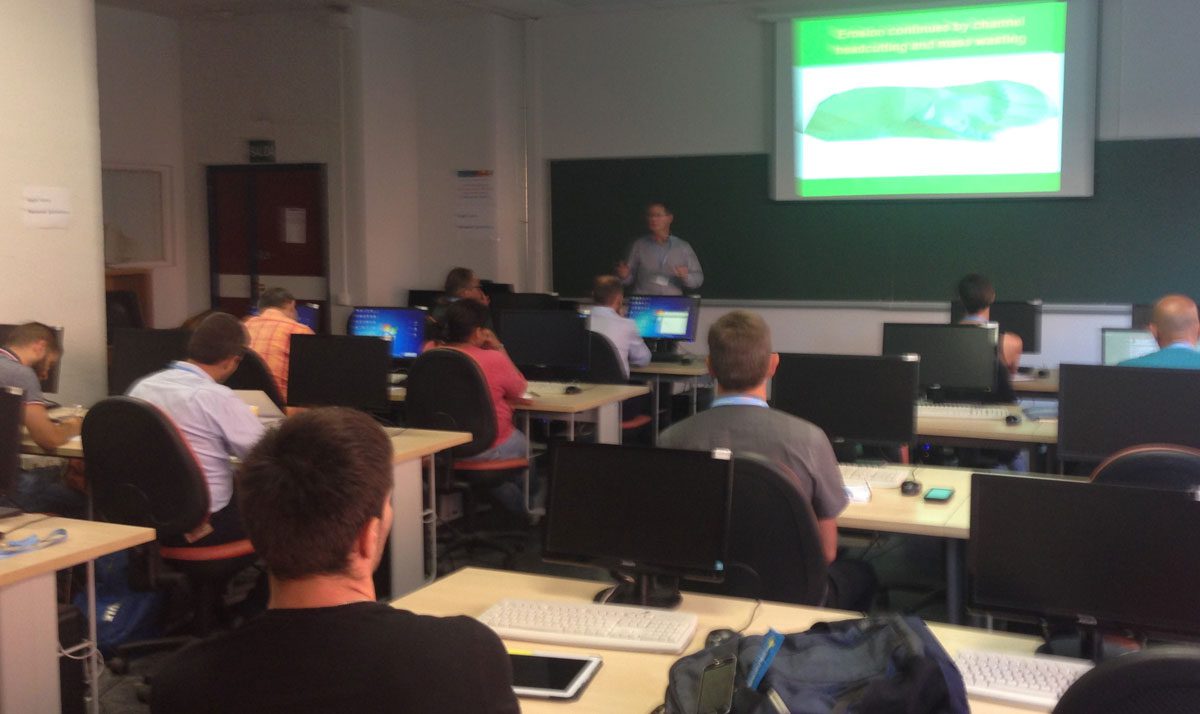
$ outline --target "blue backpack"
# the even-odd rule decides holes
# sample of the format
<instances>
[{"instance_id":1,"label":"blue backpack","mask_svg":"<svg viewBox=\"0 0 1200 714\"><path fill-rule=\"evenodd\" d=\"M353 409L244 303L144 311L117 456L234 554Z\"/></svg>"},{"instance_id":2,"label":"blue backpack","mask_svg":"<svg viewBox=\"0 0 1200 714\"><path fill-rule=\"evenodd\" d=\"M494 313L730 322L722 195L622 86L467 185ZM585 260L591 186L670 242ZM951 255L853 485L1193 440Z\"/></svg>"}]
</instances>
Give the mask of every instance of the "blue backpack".
<instances>
[{"instance_id":1,"label":"blue backpack","mask_svg":"<svg viewBox=\"0 0 1200 714\"><path fill-rule=\"evenodd\" d=\"M701 675L708 664L731 653L738 656L732 714L843 714L885 712L889 714L969 714L965 685L953 661L920 618L891 615L860 619L816 624L808 631L785 636L781 646L757 691L746 686L747 675L763 643L764 636L744 636L682 658L672 665L663 713L668 714L698 714Z\"/></svg>"}]
</instances>

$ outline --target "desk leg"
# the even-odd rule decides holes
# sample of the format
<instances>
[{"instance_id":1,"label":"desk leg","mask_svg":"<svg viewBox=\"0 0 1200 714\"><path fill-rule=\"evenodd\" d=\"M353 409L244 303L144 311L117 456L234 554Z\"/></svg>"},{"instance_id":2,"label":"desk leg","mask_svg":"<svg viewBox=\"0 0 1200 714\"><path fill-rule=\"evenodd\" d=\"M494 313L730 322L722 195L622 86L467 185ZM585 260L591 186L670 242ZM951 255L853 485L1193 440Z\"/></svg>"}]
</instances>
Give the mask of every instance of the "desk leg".
<instances>
[{"instance_id":1,"label":"desk leg","mask_svg":"<svg viewBox=\"0 0 1200 714\"><path fill-rule=\"evenodd\" d=\"M660 415L660 404L661 380L660 376L656 374L653 379L652 390L652 414L653 418L652 431L652 445L657 446L658 436L661 430Z\"/></svg>"},{"instance_id":2,"label":"desk leg","mask_svg":"<svg viewBox=\"0 0 1200 714\"><path fill-rule=\"evenodd\" d=\"M691 415L696 416L698 409L698 389L699 379L695 377L691 377Z\"/></svg>"},{"instance_id":3,"label":"desk leg","mask_svg":"<svg viewBox=\"0 0 1200 714\"><path fill-rule=\"evenodd\" d=\"M61 710L59 682L58 627L55 580L55 572L50 572L0 587L0 692L0 714L58 714Z\"/></svg>"},{"instance_id":4,"label":"desk leg","mask_svg":"<svg viewBox=\"0 0 1200 714\"><path fill-rule=\"evenodd\" d=\"M963 572L962 568L963 542L956 538L949 538L945 540L946 546L946 576L947 580L946 595L946 601L948 621L952 624L961 624L963 607Z\"/></svg>"},{"instance_id":5,"label":"desk leg","mask_svg":"<svg viewBox=\"0 0 1200 714\"><path fill-rule=\"evenodd\" d=\"M598 443L609 444L620 444L622 439L621 428L621 402L615 402L599 407L596 411L596 419L597 439Z\"/></svg>"},{"instance_id":6,"label":"desk leg","mask_svg":"<svg viewBox=\"0 0 1200 714\"><path fill-rule=\"evenodd\" d=\"M393 465L393 481L392 504L394 514L390 537L391 553L391 598L397 598L418 588L425 583L424 565L423 514L423 489L420 457Z\"/></svg>"},{"instance_id":7,"label":"desk leg","mask_svg":"<svg viewBox=\"0 0 1200 714\"><path fill-rule=\"evenodd\" d=\"M428 551L428 558L425 565L425 583L433 582L437 576L437 521L436 460L435 456L424 457L428 460L426 491L426 504L422 512L422 517L427 524L426 534Z\"/></svg>"}]
</instances>

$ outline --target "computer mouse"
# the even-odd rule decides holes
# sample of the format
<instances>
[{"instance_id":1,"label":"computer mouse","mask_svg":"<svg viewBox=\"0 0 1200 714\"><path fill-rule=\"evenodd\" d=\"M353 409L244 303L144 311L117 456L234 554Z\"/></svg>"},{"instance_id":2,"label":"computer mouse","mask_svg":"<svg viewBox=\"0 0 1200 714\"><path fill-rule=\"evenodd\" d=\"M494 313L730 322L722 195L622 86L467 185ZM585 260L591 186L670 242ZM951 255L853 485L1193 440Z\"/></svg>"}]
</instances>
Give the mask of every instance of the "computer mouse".
<instances>
[{"instance_id":1,"label":"computer mouse","mask_svg":"<svg viewBox=\"0 0 1200 714\"><path fill-rule=\"evenodd\" d=\"M1014 414L1010 414L1005 417L1005 421L1006 425L1010 426L1014 426L1020 424L1022 420L1020 416Z\"/></svg>"},{"instance_id":2,"label":"computer mouse","mask_svg":"<svg viewBox=\"0 0 1200 714\"><path fill-rule=\"evenodd\" d=\"M1050 369L1038 369L1036 374L1040 378L1044 378L1050 376Z\"/></svg>"},{"instance_id":3,"label":"computer mouse","mask_svg":"<svg viewBox=\"0 0 1200 714\"><path fill-rule=\"evenodd\" d=\"M737 632L731 629L719 628L709 632L705 640L705 647L709 648L717 646L738 636Z\"/></svg>"},{"instance_id":4,"label":"computer mouse","mask_svg":"<svg viewBox=\"0 0 1200 714\"><path fill-rule=\"evenodd\" d=\"M573 385L567 385L564 390L564 394L569 395L578 394L582 392L582 390L580 387Z\"/></svg>"},{"instance_id":5,"label":"computer mouse","mask_svg":"<svg viewBox=\"0 0 1200 714\"><path fill-rule=\"evenodd\" d=\"M900 488L901 494L907 496L912 496L920 494L922 487L921 483L912 479L902 481Z\"/></svg>"}]
</instances>

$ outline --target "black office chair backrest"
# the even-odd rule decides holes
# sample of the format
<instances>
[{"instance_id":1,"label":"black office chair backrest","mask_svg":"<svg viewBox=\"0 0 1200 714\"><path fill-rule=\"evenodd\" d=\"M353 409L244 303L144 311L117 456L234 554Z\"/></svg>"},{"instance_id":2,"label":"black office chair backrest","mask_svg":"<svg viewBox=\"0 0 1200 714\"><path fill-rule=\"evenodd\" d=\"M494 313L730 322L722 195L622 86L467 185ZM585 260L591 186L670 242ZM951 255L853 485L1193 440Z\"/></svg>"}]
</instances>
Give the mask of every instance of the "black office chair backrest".
<instances>
[{"instance_id":1,"label":"black office chair backrest","mask_svg":"<svg viewBox=\"0 0 1200 714\"><path fill-rule=\"evenodd\" d=\"M628 378L625 372L616 347L610 339L596 331L591 331L589 368L581 380L587 383L598 384L628 384Z\"/></svg>"},{"instance_id":2,"label":"black office chair backrest","mask_svg":"<svg viewBox=\"0 0 1200 714\"><path fill-rule=\"evenodd\" d=\"M1200 701L1200 649L1192 647L1162 646L1126 654L1104 661L1081 677L1066 691L1052 714L1182 714L1195 712Z\"/></svg>"},{"instance_id":3,"label":"black office chair backrest","mask_svg":"<svg viewBox=\"0 0 1200 714\"><path fill-rule=\"evenodd\" d=\"M170 419L155 406L142 400L128 397L110 397L94 405L88 412L82 425L85 468L98 516L108 521L156 528L159 538L190 532L208 515L209 503L207 485L195 456Z\"/></svg>"},{"instance_id":4,"label":"black office chair backrest","mask_svg":"<svg viewBox=\"0 0 1200 714\"><path fill-rule=\"evenodd\" d=\"M735 454L732 514L724 583L687 583L687 589L733 596L757 598L806 605L822 605L826 594L828 574L816 518L811 506L796 488L786 468L755 454Z\"/></svg>"},{"instance_id":5,"label":"black office chair backrest","mask_svg":"<svg viewBox=\"0 0 1200 714\"><path fill-rule=\"evenodd\" d=\"M20 468L21 429L24 413L24 394L22 390L14 387L0 388L0 497L12 495Z\"/></svg>"},{"instance_id":6,"label":"black office chair backrest","mask_svg":"<svg viewBox=\"0 0 1200 714\"><path fill-rule=\"evenodd\" d=\"M1195 491L1200 488L1200 449L1171 444L1145 444L1126 448L1117 452L1101 463L1091 474L1091 481L1110 484L1130 485L1176 491Z\"/></svg>"},{"instance_id":7,"label":"black office chair backrest","mask_svg":"<svg viewBox=\"0 0 1200 714\"><path fill-rule=\"evenodd\" d=\"M406 383L405 411L407 425L411 427L468 432L473 435L472 441L453 450L455 458L464 458L476 455L490 448L497 435L496 413L491 395L482 372L473 359L463 352L450 348L440 348L427 351L418 357L410 367Z\"/></svg>"},{"instance_id":8,"label":"black office chair backrest","mask_svg":"<svg viewBox=\"0 0 1200 714\"><path fill-rule=\"evenodd\" d=\"M259 355L251 349L246 349L237 370L226 380L225 385L231 389L240 390L258 390L263 392L282 410L286 409L286 404L278 389L277 383L265 363Z\"/></svg>"}]
</instances>

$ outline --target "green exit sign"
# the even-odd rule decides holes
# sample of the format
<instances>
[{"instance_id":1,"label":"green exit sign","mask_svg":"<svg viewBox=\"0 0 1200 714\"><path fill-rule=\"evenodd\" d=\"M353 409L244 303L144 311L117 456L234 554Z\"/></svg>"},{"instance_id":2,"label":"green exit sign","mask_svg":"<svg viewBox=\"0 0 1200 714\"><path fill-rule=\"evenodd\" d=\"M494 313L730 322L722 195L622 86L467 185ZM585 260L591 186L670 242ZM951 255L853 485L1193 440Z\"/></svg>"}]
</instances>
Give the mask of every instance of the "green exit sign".
<instances>
[{"instance_id":1,"label":"green exit sign","mask_svg":"<svg viewBox=\"0 0 1200 714\"><path fill-rule=\"evenodd\" d=\"M248 140L248 158L250 163L275 163L275 142L272 140Z\"/></svg>"}]
</instances>

